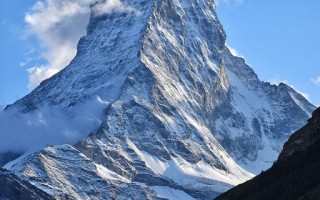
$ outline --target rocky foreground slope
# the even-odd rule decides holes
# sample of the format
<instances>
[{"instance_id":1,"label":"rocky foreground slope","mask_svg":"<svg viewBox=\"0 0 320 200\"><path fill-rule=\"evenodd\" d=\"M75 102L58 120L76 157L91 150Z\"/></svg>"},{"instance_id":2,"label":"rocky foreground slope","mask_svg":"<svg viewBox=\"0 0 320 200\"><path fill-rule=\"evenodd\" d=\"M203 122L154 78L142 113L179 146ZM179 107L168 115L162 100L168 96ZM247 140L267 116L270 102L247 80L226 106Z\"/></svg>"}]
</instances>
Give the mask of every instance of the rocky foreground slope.
<instances>
[{"instance_id":1,"label":"rocky foreground slope","mask_svg":"<svg viewBox=\"0 0 320 200\"><path fill-rule=\"evenodd\" d=\"M265 199L284 200L290 199L305 200L316 200L320 198L320 175L319 171L320 163L320 107L314 112L312 117L305 126L291 136L287 143L286 142L277 162L270 169L247 182L236 187L216 198L216 200L261 200Z\"/></svg>"},{"instance_id":2,"label":"rocky foreground slope","mask_svg":"<svg viewBox=\"0 0 320 200\"><path fill-rule=\"evenodd\" d=\"M315 107L301 95L285 84L273 85L259 80L257 76L242 58L233 56L225 44L226 35L217 17L214 1L190 0L122 0L122 6L103 11L103 3L92 5L92 13L87 35L80 40L76 57L66 68L51 78L43 82L31 93L5 109L10 111L17 110L21 113L41 113L42 108L58 110L73 118L87 114L80 107L87 104L87 110L101 108L99 115L101 122L90 134L75 145L50 146L36 153L22 157L8 164L6 168L43 190L54 196L66 194L75 199L158 199L162 198L199 199L210 199L232 187L253 177L252 173L256 173L270 166L277 156L284 142L294 130L305 122ZM61 134L58 126L56 134Z\"/></svg>"},{"instance_id":3,"label":"rocky foreground slope","mask_svg":"<svg viewBox=\"0 0 320 200\"><path fill-rule=\"evenodd\" d=\"M12 173L6 170L0 168L0 199L3 200L22 200L26 199L31 200L53 200L54 198L49 195L36 187L28 182L24 180L21 179Z\"/></svg>"}]
</instances>

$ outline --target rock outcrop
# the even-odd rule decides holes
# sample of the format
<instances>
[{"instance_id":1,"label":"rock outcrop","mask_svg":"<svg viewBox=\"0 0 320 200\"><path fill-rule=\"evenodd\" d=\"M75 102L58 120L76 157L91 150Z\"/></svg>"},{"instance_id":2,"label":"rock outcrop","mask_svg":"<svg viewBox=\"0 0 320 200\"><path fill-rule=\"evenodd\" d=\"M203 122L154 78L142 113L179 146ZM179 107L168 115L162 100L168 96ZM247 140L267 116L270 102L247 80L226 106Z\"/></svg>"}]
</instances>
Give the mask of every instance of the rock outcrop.
<instances>
[{"instance_id":1,"label":"rock outcrop","mask_svg":"<svg viewBox=\"0 0 320 200\"><path fill-rule=\"evenodd\" d=\"M36 187L28 182L24 180L21 179L12 173L8 171L1 168L0 169L0 199L17 200L26 200L24 199L33 200L53 200L54 198L49 195Z\"/></svg>"}]
</instances>

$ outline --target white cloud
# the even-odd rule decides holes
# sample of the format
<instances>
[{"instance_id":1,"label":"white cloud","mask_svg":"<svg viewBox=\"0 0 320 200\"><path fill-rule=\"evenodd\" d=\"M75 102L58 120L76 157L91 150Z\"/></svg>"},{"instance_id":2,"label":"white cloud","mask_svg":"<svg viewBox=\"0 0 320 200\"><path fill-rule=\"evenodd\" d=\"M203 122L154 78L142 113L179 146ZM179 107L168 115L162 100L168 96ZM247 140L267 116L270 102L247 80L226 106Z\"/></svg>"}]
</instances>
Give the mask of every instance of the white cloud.
<instances>
[{"instance_id":1,"label":"white cloud","mask_svg":"<svg viewBox=\"0 0 320 200\"><path fill-rule=\"evenodd\" d=\"M79 39L86 34L86 27L90 18L90 5L94 4L97 0L42 0L35 3L28 13L25 16L25 21L27 25L27 34L34 36L38 39L40 46L41 52L40 58L46 61L46 64L38 66L33 66L28 68L29 76L29 88L31 89L38 85L42 81L50 77L61 70L69 64L76 54L76 49ZM120 0L107 0L102 3L96 4L93 8L96 14L98 15L114 11L125 12L137 12L135 9L128 6L123 5Z\"/></svg>"},{"instance_id":2,"label":"white cloud","mask_svg":"<svg viewBox=\"0 0 320 200\"><path fill-rule=\"evenodd\" d=\"M99 15L112 12L133 12L138 14L139 12L138 10L130 6L126 5L119 0L110 0L106 1L104 3L98 4L93 8L95 14L98 15Z\"/></svg>"},{"instance_id":3,"label":"white cloud","mask_svg":"<svg viewBox=\"0 0 320 200\"><path fill-rule=\"evenodd\" d=\"M318 78L312 79L311 80L312 82L317 85L320 85L320 76L316 77Z\"/></svg>"},{"instance_id":4,"label":"white cloud","mask_svg":"<svg viewBox=\"0 0 320 200\"><path fill-rule=\"evenodd\" d=\"M5 112L0 112L0 128L1 132L0 137L0 153L9 151L18 152L23 152L31 150L38 150L49 144L52 145L68 143L73 144L86 136L101 125L102 111L106 106L106 104L99 101L97 96L97 98L82 104L79 104L69 111L71 112L67 115L62 112L45 107L40 108L36 111L31 113L22 113L13 109Z\"/></svg>"},{"instance_id":5,"label":"white cloud","mask_svg":"<svg viewBox=\"0 0 320 200\"><path fill-rule=\"evenodd\" d=\"M216 4L219 5L222 3L229 5L237 6L243 4L244 2L244 0L216 0Z\"/></svg>"},{"instance_id":6,"label":"white cloud","mask_svg":"<svg viewBox=\"0 0 320 200\"><path fill-rule=\"evenodd\" d=\"M239 53L236 49L231 47L227 44L226 45L229 50L230 50L231 54L237 57L245 58L244 57L244 56Z\"/></svg>"},{"instance_id":7,"label":"white cloud","mask_svg":"<svg viewBox=\"0 0 320 200\"><path fill-rule=\"evenodd\" d=\"M22 67L26 67L33 59L29 58L28 59L24 60L26 61L20 62L20 66Z\"/></svg>"},{"instance_id":8,"label":"white cloud","mask_svg":"<svg viewBox=\"0 0 320 200\"><path fill-rule=\"evenodd\" d=\"M42 52L40 56L48 63L46 65L38 66L34 66L28 69L29 75L29 88L32 88L38 85L41 81L50 77L68 65L76 53L76 46L81 36L85 35L86 31L86 27L88 23L90 15L90 10L89 6L92 1L84 0L47 0L43 1L38 1L25 16L25 21L27 24L27 33L36 37L39 41Z\"/></svg>"}]
</instances>

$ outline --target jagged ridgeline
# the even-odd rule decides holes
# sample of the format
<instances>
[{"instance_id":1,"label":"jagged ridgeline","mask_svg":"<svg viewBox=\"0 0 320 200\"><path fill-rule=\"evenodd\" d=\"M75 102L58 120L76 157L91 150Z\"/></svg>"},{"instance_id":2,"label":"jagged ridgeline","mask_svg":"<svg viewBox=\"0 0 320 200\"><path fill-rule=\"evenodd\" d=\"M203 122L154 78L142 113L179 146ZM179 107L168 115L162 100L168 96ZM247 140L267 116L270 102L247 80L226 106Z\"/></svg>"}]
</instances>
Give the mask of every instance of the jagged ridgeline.
<instances>
[{"instance_id":1,"label":"jagged ridgeline","mask_svg":"<svg viewBox=\"0 0 320 200\"><path fill-rule=\"evenodd\" d=\"M47 200L54 200L54 198L49 195L28 182L29 181L22 180L14 174L6 170L2 169L0 169L0 199L6 200L7 199L13 200L17 199L21 199L22 196L24 199L35 200L40 200L38 199Z\"/></svg>"},{"instance_id":2,"label":"jagged ridgeline","mask_svg":"<svg viewBox=\"0 0 320 200\"><path fill-rule=\"evenodd\" d=\"M226 35L217 17L213 0L122 0L122 6L103 12L99 8L99 3L92 6L92 13L87 35L79 41L77 55L68 67L44 82L28 95L7 108L25 113L39 111L44 107L64 112L75 118L83 113L76 112L80 105L98 100L104 105L100 112L102 116L100 125L92 130L90 135L74 145L50 146L37 153L23 157L7 165L6 168L53 196L64 194L76 199L154 199L178 197L182 199L210 199L232 187L253 177L253 173L257 173L271 165L288 136L306 121L315 107L302 96L285 84L275 85L260 81L252 69L246 64L244 59L232 55L225 44Z\"/></svg>"}]
</instances>

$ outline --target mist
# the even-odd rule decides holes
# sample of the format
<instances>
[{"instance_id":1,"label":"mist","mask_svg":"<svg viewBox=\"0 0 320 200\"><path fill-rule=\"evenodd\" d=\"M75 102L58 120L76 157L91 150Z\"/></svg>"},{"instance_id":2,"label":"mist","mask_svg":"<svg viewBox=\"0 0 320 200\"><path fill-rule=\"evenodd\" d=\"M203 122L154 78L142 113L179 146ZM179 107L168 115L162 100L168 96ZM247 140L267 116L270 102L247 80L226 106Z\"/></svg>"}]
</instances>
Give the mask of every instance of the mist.
<instances>
[{"instance_id":1,"label":"mist","mask_svg":"<svg viewBox=\"0 0 320 200\"><path fill-rule=\"evenodd\" d=\"M48 145L65 144L63 143L73 144L84 138L92 132L93 132L102 124L102 115L103 111L110 103L103 101L97 96L95 99L84 104L81 104L71 109L67 112L57 111L59 110L49 107L43 107L31 113L22 114L15 110L5 111L0 112L0 153L7 152L17 152L36 151Z\"/></svg>"}]
</instances>

